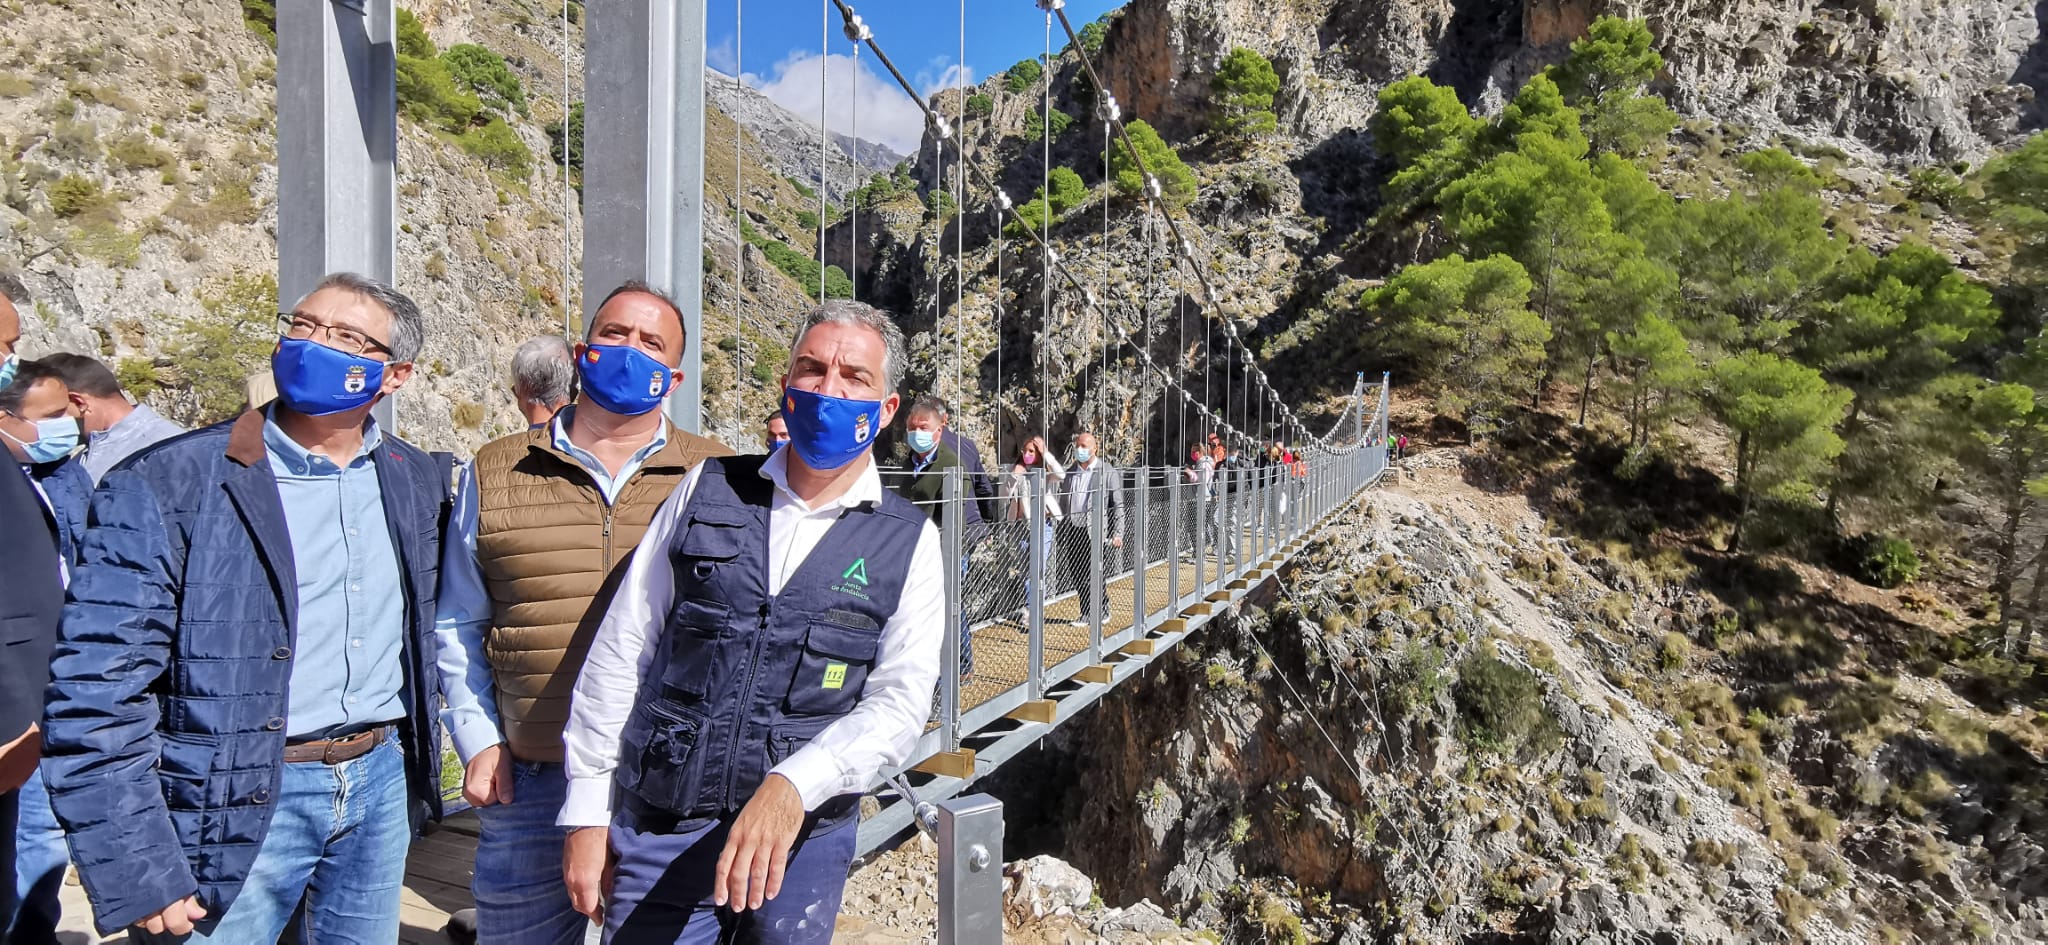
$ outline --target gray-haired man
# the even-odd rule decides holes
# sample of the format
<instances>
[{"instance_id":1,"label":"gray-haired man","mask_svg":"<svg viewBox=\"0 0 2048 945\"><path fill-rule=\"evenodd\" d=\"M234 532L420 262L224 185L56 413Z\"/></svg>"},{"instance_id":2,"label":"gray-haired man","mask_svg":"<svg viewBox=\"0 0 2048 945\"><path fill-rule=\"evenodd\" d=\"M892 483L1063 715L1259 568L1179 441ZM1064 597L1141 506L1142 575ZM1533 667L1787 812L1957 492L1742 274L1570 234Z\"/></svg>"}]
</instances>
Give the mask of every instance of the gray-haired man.
<instances>
[{"instance_id":1,"label":"gray-haired man","mask_svg":"<svg viewBox=\"0 0 2048 945\"><path fill-rule=\"evenodd\" d=\"M570 828L565 871L571 897L586 914L603 916L612 944L738 941L788 944L829 942L855 842L859 795L881 768L902 763L922 730L940 665L945 569L937 529L908 500L884 490L870 455L875 434L895 415L904 360L901 331L884 314L858 303L833 301L811 314L795 340L781 400L792 442L768 455L708 460L692 469L653 521L599 629L575 689L565 740L569 787L559 823Z\"/></svg>"},{"instance_id":2,"label":"gray-haired man","mask_svg":"<svg viewBox=\"0 0 2048 945\"><path fill-rule=\"evenodd\" d=\"M516 350L511 364L512 388L515 400L530 430L544 426L574 397L576 390L574 355L568 343L561 336L546 335L527 340Z\"/></svg>"},{"instance_id":3,"label":"gray-haired man","mask_svg":"<svg viewBox=\"0 0 2048 945\"><path fill-rule=\"evenodd\" d=\"M140 453L110 473L94 494L81 562L71 582L48 689L44 767L53 802L102 933L131 926L140 941L274 942L299 911L306 941L397 942L400 887L414 826L439 813L440 697L432 637L444 479L427 454L378 428L370 410L409 379L424 339L419 311L410 299L381 282L346 273L329 276L280 319L280 339L270 363L280 396L273 404Z\"/></svg>"}]
</instances>

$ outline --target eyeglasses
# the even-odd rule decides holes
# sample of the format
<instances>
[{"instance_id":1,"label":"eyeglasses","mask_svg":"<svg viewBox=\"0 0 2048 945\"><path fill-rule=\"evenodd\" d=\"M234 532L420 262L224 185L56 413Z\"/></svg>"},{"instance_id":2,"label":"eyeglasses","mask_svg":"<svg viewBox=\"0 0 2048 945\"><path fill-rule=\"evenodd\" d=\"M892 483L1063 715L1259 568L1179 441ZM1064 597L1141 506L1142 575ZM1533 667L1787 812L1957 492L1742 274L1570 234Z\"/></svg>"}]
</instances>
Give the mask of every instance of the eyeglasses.
<instances>
[{"instance_id":1,"label":"eyeglasses","mask_svg":"<svg viewBox=\"0 0 2048 945\"><path fill-rule=\"evenodd\" d=\"M302 314L285 312L278 315L279 332L287 338L299 340L315 340L324 335L329 346L346 353L361 356L373 350L388 356L395 354L385 342L354 329L324 324Z\"/></svg>"}]
</instances>

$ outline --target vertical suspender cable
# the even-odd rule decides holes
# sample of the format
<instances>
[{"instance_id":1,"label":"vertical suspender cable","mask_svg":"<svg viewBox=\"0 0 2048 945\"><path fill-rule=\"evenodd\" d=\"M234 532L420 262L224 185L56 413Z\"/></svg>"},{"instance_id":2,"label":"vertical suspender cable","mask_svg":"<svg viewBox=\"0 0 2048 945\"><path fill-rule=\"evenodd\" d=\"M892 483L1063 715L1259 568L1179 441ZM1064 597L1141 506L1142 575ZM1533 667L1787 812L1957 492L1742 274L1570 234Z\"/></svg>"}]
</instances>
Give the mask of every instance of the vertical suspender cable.
<instances>
[{"instance_id":1,"label":"vertical suspender cable","mask_svg":"<svg viewBox=\"0 0 2048 945\"><path fill-rule=\"evenodd\" d=\"M956 120L954 133L961 136L956 144L959 163L954 182L953 224L956 232L955 249L955 282L956 348L954 409L962 411L963 419L966 400L964 384L964 277L965 182L967 171L965 124L966 87L965 82L965 0L960 0L958 8L959 26L959 57L956 63Z\"/></svg>"},{"instance_id":2,"label":"vertical suspender cable","mask_svg":"<svg viewBox=\"0 0 2048 945\"><path fill-rule=\"evenodd\" d=\"M1050 225L1052 221L1049 180L1051 127L1050 114L1051 65L1050 46L1052 11L1050 3L1041 0L1041 7L1045 9L1044 50L1042 61L1042 117L1041 262L1042 328L1040 338L1041 347L1051 335L1051 266L1053 259L1050 244ZM1052 403L1048 374L1049 353L1041 362L1042 401L1042 434L1049 449L1052 445L1049 432Z\"/></svg>"},{"instance_id":3,"label":"vertical suspender cable","mask_svg":"<svg viewBox=\"0 0 2048 945\"><path fill-rule=\"evenodd\" d=\"M822 303L826 299L825 282L826 252L825 235L826 196L829 186L829 136L828 125L829 103L829 17L831 10L830 0L821 0L821 93L819 130L820 136L818 183L818 206L817 249L819 268L817 299Z\"/></svg>"},{"instance_id":4,"label":"vertical suspender cable","mask_svg":"<svg viewBox=\"0 0 2048 945\"><path fill-rule=\"evenodd\" d=\"M734 422L737 429L745 424L742 388L744 345L743 303L746 242L743 233L743 207L746 191L741 141L743 133L736 115L728 115L733 124L734 188L734 215L735 263L733 289L734 373L733 387L735 397ZM743 57L743 14L744 0L735 0L734 102L738 102L742 93Z\"/></svg>"},{"instance_id":5,"label":"vertical suspender cable","mask_svg":"<svg viewBox=\"0 0 2048 945\"><path fill-rule=\"evenodd\" d=\"M861 42L850 32L853 66L851 102L851 155L854 173L851 181L859 184L866 169L860 158L859 117L859 87ZM847 273L851 287L851 299L858 300L858 228L857 189L841 197L848 204L849 224L849 249Z\"/></svg>"},{"instance_id":6,"label":"vertical suspender cable","mask_svg":"<svg viewBox=\"0 0 2048 945\"><path fill-rule=\"evenodd\" d=\"M571 301L572 235L570 229L570 219L573 212L573 192L570 181L571 121L569 0L562 0L562 137L563 239L562 276L561 280L563 333L565 338L573 337L570 321Z\"/></svg>"}]
</instances>

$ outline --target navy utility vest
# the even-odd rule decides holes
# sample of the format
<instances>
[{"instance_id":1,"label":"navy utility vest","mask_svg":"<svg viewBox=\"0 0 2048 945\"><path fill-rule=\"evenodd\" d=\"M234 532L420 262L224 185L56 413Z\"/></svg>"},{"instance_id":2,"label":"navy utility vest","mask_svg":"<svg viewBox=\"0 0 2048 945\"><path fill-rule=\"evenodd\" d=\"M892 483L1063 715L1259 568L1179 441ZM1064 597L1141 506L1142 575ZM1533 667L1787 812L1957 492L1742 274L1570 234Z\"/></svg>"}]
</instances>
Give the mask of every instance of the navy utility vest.
<instances>
[{"instance_id":1,"label":"navy utility vest","mask_svg":"<svg viewBox=\"0 0 2048 945\"><path fill-rule=\"evenodd\" d=\"M769 596L769 517L775 486L758 473L766 456L706 459L680 528L666 550L674 573L674 595L655 654L623 734L617 780L624 808L644 822L677 825L740 810L773 768L855 707L878 654L882 628L895 613L926 515L896 494L846 510L789 578L779 595ZM822 821L840 822L857 810L856 796L847 794L817 811Z\"/></svg>"}]
</instances>

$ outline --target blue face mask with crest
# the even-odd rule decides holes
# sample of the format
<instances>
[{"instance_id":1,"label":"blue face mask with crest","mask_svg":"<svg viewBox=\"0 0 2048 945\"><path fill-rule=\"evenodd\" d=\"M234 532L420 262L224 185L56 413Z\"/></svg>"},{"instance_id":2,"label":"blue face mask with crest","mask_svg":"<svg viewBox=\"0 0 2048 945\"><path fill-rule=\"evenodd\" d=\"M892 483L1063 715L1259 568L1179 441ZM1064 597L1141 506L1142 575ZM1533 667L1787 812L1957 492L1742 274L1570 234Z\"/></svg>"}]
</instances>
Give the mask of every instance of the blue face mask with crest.
<instances>
[{"instance_id":1,"label":"blue face mask with crest","mask_svg":"<svg viewBox=\"0 0 2048 945\"><path fill-rule=\"evenodd\" d=\"M639 349L631 346L588 345L577 363L583 394L604 410L624 416L640 416L658 407L668 392L674 372Z\"/></svg>"},{"instance_id":2,"label":"blue face mask with crest","mask_svg":"<svg viewBox=\"0 0 2048 945\"><path fill-rule=\"evenodd\" d=\"M878 433L882 400L852 400L785 387L782 408L783 418L790 434L790 446L807 467L819 471L837 470L856 459L869 449Z\"/></svg>"},{"instance_id":3,"label":"blue face mask with crest","mask_svg":"<svg viewBox=\"0 0 2048 945\"><path fill-rule=\"evenodd\" d=\"M386 366L384 362L343 352L307 339L282 338L272 357L272 370L280 401L290 410L309 416L322 416L354 410L371 403L380 393Z\"/></svg>"}]
</instances>

